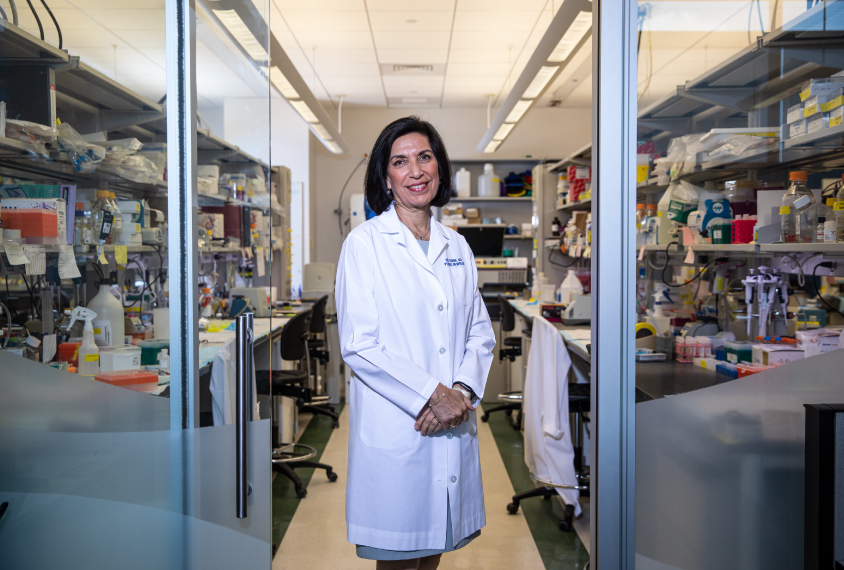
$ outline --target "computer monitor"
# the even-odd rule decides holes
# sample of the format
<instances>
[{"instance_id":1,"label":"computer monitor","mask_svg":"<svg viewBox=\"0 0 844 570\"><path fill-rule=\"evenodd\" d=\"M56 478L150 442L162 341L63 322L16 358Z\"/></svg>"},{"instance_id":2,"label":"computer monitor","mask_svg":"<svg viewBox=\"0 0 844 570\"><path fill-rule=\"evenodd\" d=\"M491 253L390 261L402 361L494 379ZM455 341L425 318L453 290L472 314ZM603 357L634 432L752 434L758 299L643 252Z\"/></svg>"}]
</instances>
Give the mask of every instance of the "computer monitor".
<instances>
[{"instance_id":1,"label":"computer monitor","mask_svg":"<svg viewBox=\"0 0 844 570\"><path fill-rule=\"evenodd\" d=\"M457 226L458 233L463 236L466 240L475 257L501 257L503 252L503 247L505 231L505 227L486 227L469 225L467 226Z\"/></svg>"}]
</instances>

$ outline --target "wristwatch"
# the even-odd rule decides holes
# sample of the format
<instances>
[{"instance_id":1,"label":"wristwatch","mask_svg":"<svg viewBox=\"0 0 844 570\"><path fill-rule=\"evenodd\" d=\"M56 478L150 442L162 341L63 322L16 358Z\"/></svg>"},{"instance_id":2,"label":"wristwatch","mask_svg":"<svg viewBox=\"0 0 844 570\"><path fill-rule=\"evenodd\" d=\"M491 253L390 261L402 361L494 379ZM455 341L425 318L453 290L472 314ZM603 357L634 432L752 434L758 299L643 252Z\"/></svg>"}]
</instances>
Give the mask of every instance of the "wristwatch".
<instances>
[{"instance_id":1,"label":"wristwatch","mask_svg":"<svg viewBox=\"0 0 844 570\"><path fill-rule=\"evenodd\" d=\"M479 399L470 387L464 383L460 382L455 382L453 385L453 389L460 391L465 397L469 399L473 406L475 406Z\"/></svg>"}]
</instances>

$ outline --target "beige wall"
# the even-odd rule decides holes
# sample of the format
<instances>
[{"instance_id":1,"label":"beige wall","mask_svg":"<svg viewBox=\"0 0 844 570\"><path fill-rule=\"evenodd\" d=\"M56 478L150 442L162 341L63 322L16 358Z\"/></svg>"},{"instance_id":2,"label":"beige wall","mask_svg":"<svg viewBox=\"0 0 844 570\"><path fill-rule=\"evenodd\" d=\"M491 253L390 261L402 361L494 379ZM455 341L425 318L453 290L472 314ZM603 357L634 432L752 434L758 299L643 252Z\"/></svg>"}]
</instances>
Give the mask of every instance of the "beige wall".
<instances>
[{"instance_id":1,"label":"beige wall","mask_svg":"<svg viewBox=\"0 0 844 570\"><path fill-rule=\"evenodd\" d=\"M351 148L351 152L335 156L312 136L311 208L312 247L310 260L320 262L337 262L342 244L337 217L334 213L344 183L365 153L369 153L380 131L391 121L414 113L433 123L443 138L451 159L483 161L491 156L475 150L486 129L486 109L409 109L350 109L343 112L343 136ZM491 158L498 159L521 159L529 156L535 159L560 159L588 144L591 139L591 108L544 108L529 111L522 122ZM361 166L350 181L343 197L343 217L348 216L348 198L351 194L363 191L363 175L365 166Z\"/></svg>"}]
</instances>

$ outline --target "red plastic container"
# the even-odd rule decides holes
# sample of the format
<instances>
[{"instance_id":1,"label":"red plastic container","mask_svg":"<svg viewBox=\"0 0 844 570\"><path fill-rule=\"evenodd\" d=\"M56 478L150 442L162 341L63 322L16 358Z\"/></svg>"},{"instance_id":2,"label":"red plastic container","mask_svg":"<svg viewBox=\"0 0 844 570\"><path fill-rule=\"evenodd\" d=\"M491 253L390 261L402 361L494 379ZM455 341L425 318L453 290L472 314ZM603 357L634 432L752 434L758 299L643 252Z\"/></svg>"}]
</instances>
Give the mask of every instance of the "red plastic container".
<instances>
[{"instance_id":1,"label":"red plastic container","mask_svg":"<svg viewBox=\"0 0 844 570\"><path fill-rule=\"evenodd\" d=\"M158 375L151 372L135 370L125 371L103 372L94 376L95 380L116 386L127 387L142 384L158 383Z\"/></svg>"},{"instance_id":2,"label":"red plastic container","mask_svg":"<svg viewBox=\"0 0 844 570\"><path fill-rule=\"evenodd\" d=\"M57 349L56 360L70 363L74 367L78 367L78 349L82 342L66 342L58 345Z\"/></svg>"},{"instance_id":3,"label":"red plastic container","mask_svg":"<svg viewBox=\"0 0 844 570\"><path fill-rule=\"evenodd\" d=\"M746 244L753 241L753 231L756 224L757 224L757 220L733 220L732 225L732 244Z\"/></svg>"}]
</instances>

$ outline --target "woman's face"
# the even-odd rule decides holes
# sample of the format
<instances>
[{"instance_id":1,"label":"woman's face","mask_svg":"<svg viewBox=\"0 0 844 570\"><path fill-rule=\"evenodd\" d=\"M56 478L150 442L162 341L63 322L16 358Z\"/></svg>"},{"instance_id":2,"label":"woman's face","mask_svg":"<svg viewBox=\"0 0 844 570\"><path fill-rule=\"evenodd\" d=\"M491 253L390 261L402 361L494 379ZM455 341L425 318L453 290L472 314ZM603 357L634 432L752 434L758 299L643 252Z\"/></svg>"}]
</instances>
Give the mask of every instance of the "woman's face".
<instances>
[{"instance_id":1,"label":"woman's face","mask_svg":"<svg viewBox=\"0 0 844 570\"><path fill-rule=\"evenodd\" d=\"M438 164L427 137L418 133L410 133L399 138L393 143L387 171L387 186L392 192L397 203L407 208L426 208L436 196L440 182L438 170Z\"/></svg>"}]
</instances>

